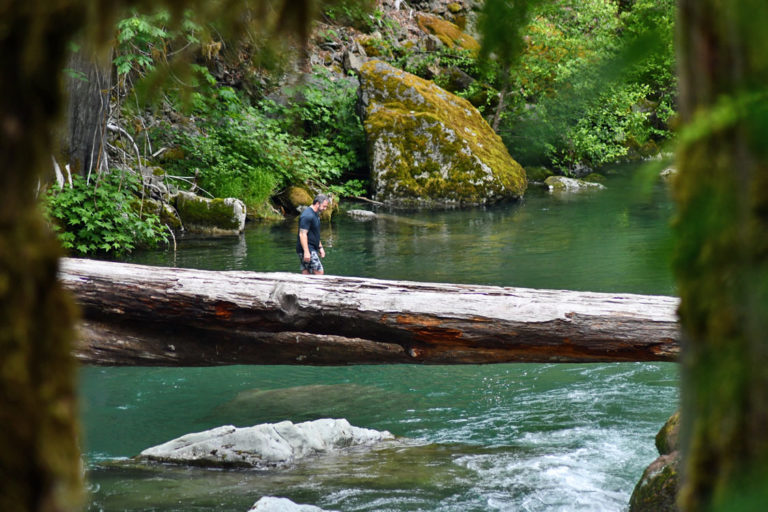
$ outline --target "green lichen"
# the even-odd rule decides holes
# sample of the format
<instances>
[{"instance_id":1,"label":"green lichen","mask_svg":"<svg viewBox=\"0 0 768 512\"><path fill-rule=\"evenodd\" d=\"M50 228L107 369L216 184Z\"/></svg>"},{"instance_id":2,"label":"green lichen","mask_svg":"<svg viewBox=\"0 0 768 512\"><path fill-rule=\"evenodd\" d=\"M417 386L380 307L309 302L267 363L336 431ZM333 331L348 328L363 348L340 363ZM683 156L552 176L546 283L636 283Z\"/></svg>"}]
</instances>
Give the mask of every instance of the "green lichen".
<instances>
[{"instance_id":1,"label":"green lichen","mask_svg":"<svg viewBox=\"0 0 768 512\"><path fill-rule=\"evenodd\" d=\"M521 197L527 185L524 169L511 158L499 137L470 103L438 87L433 83L396 69L380 61L370 61L361 68L361 84L368 99L367 116L364 124L369 144L369 152L373 157L373 179L377 198L392 202L453 202L469 204L480 204L508 197Z\"/></svg>"},{"instance_id":2,"label":"green lichen","mask_svg":"<svg viewBox=\"0 0 768 512\"><path fill-rule=\"evenodd\" d=\"M480 50L480 45L477 40L462 31L460 27L450 22L433 15L420 13L417 18L418 25L424 32L435 36L444 44L450 48L458 47L463 49L475 51Z\"/></svg>"}]
</instances>

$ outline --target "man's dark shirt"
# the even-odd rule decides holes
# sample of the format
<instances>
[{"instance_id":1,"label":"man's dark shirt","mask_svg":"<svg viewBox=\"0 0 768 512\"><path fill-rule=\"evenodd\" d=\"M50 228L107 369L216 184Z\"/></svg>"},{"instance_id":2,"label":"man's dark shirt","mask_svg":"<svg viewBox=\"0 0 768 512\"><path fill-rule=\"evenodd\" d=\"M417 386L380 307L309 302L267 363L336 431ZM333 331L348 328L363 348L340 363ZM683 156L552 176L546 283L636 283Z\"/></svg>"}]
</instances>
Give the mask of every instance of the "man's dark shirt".
<instances>
[{"instance_id":1,"label":"man's dark shirt","mask_svg":"<svg viewBox=\"0 0 768 512\"><path fill-rule=\"evenodd\" d=\"M303 229L307 230L307 240L309 251L319 251L320 235L320 220L319 216L311 207L307 207L302 212L299 219L299 232ZM303 252L299 237L297 236L296 252L301 255Z\"/></svg>"}]
</instances>

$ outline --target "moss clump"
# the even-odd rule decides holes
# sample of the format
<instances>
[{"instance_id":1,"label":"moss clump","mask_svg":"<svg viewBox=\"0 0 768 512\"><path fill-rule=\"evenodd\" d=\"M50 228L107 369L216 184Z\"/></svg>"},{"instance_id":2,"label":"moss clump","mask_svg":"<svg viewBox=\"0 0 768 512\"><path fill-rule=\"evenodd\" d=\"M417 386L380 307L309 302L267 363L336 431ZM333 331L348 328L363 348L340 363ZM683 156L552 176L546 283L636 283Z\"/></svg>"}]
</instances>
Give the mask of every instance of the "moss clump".
<instances>
[{"instance_id":1,"label":"moss clump","mask_svg":"<svg viewBox=\"0 0 768 512\"><path fill-rule=\"evenodd\" d=\"M176 209L186 229L191 231L215 234L222 233L237 233L243 230L243 224L236 211L240 206L245 214L245 209L241 202L230 198L205 199L188 192L180 192L176 198Z\"/></svg>"},{"instance_id":2,"label":"moss clump","mask_svg":"<svg viewBox=\"0 0 768 512\"><path fill-rule=\"evenodd\" d=\"M633 491L630 501L629 512L677 512L676 500L679 483L678 467L679 463L679 453L675 453L661 456L648 467Z\"/></svg>"},{"instance_id":3,"label":"moss clump","mask_svg":"<svg viewBox=\"0 0 768 512\"><path fill-rule=\"evenodd\" d=\"M312 194L305 188L293 185L295 186L290 186L286 192L285 197L290 206L295 209L312 204L313 200Z\"/></svg>"},{"instance_id":4,"label":"moss clump","mask_svg":"<svg viewBox=\"0 0 768 512\"><path fill-rule=\"evenodd\" d=\"M417 18L418 25L424 33L434 35L444 44L450 48L454 48L458 47L467 50L478 51L480 46L477 40L462 31L457 25L433 15L420 13Z\"/></svg>"},{"instance_id":5,"label":"moss clump","mask_svg":"<svg viewBox=\"0 0 768 512\"><path fill-rule=\"evenodd\" d=\"M534 166L532 167L527 167L526 172L529 182L534 182L541 183L551 176L554 176L555 173L551 170L545 167Z\"/></svg>"},{"instance_id":6,"label":"moss clump","mask_svg":"<svg viewBox=\"0 0 768 512\"><path fill-rule=\"evenodd\" d=\"M591 173L582 178L585 182L605 184L607 180L606 177L601 174L597 173Z\"/></svg>"},{"instance_id":7,"label":"moss clump","mask_svg":"<svg viewBox=\"0 0 768 512\"><path fill-rule=\"evenodd\" d=\"M380 37L376 37L369 35L363 35L356 39L363 47L368 57L392 57L392 53L391 44Z\"/></svg>"},{"instance_id":8,"label":"moss clump","mask_svg":"<svg viewBox=\"0 0 768 512\"><path fill-rule=\"evenodd\" d=\"M527 184L524 169L511 158L499 137L470 103L440 88L433 83L404 72L380 61L370 61L361 67L361 97L365 111L365 128L372 164L372 177L377 198L389 202L484 204L508 197L521 197Z\"/></svg>"},{"instance_id":9,"label":"moss clump","mask_svg":"<svg viewBox=\"0 0 768 512\"><path fill-rule=\"evenodd\" d=\"M284 219L283 215L273 207L269 201L265 201L248 207L247 216L249 220L274 221L280 221Z\"/></svg>"},{"instance_id":10,"label":"moss clump","mask_svg":"<svg viewBox=\"0 0 768 512\"><path fill-rule=\"evenodd\" d=\"M665 455L678 450L678 440L680 425L680 412L678 411L670 417L657 434L655 440L655 444L660 454Z\"/></svg>"},{"instance_id":11,"label":"moss clump","mask_svg":"<svg viewBox=\"0 0 768 512\"><path fill-rule=\"evenodd\" d=\"M451 2L453 3L450 3L446 6L449 12L455 14L462 11L463 7L460 3L456 2Z\"/></svg>"}]
</instances>

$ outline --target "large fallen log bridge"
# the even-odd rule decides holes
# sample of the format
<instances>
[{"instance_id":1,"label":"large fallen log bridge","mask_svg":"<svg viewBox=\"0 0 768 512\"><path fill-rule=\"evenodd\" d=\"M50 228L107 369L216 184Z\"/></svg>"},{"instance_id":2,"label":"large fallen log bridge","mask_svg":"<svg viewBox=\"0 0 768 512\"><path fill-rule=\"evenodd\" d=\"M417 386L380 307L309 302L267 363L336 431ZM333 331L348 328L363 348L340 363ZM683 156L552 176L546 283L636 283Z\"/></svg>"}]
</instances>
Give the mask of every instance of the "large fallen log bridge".
<instances>
[{"instance_id":1,"label":"large fallen log bridge","mask_svg":"<svg viewBox=\"0 0 768 512\"><path fill-rule=\"evenodd\" d=\"M80 259L62 259L60 273L61 283L73 292L84 313L75 357L86 364L192 366L247 364L337 365L410 363L443 364L539 362L675 361L679 355L678 299L672 297L379 280L363 278L237 271L211 271L158 267Z\"/></svg>"}]
</instances>

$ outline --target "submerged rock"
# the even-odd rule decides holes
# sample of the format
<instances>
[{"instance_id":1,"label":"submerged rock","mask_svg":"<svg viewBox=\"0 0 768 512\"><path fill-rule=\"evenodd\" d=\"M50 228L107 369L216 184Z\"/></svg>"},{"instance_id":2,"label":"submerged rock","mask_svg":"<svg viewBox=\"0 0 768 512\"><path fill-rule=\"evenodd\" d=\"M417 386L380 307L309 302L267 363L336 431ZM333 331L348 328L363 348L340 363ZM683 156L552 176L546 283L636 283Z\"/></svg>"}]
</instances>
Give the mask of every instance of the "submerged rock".
<instances>
[{"instance_id":1,"label":"submerged rock","mask_svg":"<svg viewBox=\"0 0 768 512\"><path fill-rule=\"evenodd\" d=\"M365 221L377 219L377 215L375 212L364 210L352 209L354 210L348 210L347 213L350 216L356 219Z\"/></svg>"},{"instance_id":2,"label":"submerged rock","mask_svg":"<svg viewBox=\"0 0 768 512\"><path fill-rule=\"evenodd\" d=\"M230 425L186 435L157 446L142 451L138 458L156 461L209 466L240 466L266 468L286 465L305 457L337 451L354 446L373 445L382 441L395 439L390 432L354 427L344 419L320 419L297 424L288 421L262 424L251 427L238 428Z\"/></svg>"},{"instance_id":3,"label":"submerged rock","mask_svg":"<svg viewBox=\"0 0 768 512\"><path fill-rule=\"evenodd\" d=\"M359 110L364 122L375 198L386 203L410 206L442 206L452 204L485 204L508 198L521 198L527 186L525 171L509 154L501 139L469 102L450 93L431 82L400 70L381 61L372 60L362 66L360 72Z\"/></svg>"},{"instance_id":4,"label":"submerged rock","mask_svg":"<svg viewBox=\"0 0 768 512\"><path fill-rule=\"evenodd\" d=\"M602 190L606 188L603 184L577 179L560 176L549 176L544 182L548 187L551 192L559 192L574 193L578 192Z\"/></svg>"},{"instance_id":5,"label":"submerged rock","mask_svg":"<svg viewBox=\"0 0 768 512\"><path fill-rule=\"evenodd\" d=\"M263 497L256 502L248 512L331 512L312 505L307 505L297 504L286 498L274 497Z\"/></svg>"}]
</instances>

